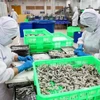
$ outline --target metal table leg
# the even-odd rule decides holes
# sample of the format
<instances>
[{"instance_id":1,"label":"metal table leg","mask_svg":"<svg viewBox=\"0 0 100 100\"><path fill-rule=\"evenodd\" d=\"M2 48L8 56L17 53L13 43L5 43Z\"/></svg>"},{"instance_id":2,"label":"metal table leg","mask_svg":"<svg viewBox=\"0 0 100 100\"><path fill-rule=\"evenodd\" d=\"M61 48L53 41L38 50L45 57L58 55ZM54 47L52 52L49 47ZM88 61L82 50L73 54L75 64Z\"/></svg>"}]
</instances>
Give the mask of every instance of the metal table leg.
<instances>
[{"instance_id":1,"label":"metal table leg","mask_svg":"<svg viewBox=\"0 0 100 100\"><path fill-rule=\"evenodd\" d=\"M14 92L13 99L14 100L16 100L16 87L13 87Z\"/></svg>"}]
</instances>

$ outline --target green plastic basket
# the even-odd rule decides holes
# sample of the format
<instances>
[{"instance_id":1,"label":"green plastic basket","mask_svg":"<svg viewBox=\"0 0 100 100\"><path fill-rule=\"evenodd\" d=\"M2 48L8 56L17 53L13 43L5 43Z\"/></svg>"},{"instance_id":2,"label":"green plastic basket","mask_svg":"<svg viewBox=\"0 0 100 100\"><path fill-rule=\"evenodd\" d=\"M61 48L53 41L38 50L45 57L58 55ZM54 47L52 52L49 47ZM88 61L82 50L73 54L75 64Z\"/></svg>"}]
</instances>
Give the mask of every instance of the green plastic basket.
<instances>
[{"instance_id":1,"label":"green plastic basket","mask_svg":"<svg viewBox=\"0 0 100 100\"><path fill-rule=\"evenodd\" d=\"M40 89L38 78L38 75L36 71L36 68L44 64L52 65L53 64L71 64L74 68L78 68L85 64L90 64L94 66L95 66L95 67L100 75L100 61L97 59L91 56L87 56L89 57L83 57L67 58L59 59L47 60L37 61L33 63L34 73L34 84L36 87L37 94L36 99L37 100L100 100L100 86L96 86L88 88L81 89L67 92L60 93L56 93L58 92L54 90L55 93L50 95L45 95L41 94Z\"/></svg>"},{"instance_id":2,"label":"green plastic basket","mask_svg":"<svg viewBox=\"0 0 100 100\"><path fill-rule=\"evenodd\" d=\"M61 33L54 33L53 41L54 49L59 49L63 47L72 46L73 46L73 38L70 37L65 34Z\"/></svg>"},{"instance_id":3,"label":"green plastic basket","mask_svg":"<svg viewBox=\"0 0 100 100\"><path fill-rule=\"evenodd\" d=\"M45 29L25 29L24 32L24 44L28 45L33 44L37 44L37 45L41 43L46 43L44 42L49 43L52 41L52 34L48 31ZM39 34L43 34L43 36L38 36Z\"/></svg>"},{"instance_id":4,"label":"green plastic basket","mask_svg":"<svg viewBox=\"0 0 100 100\"><path fill-rule=\"evenodd\" d=\"M81 31L80 27L77 27L71 26L67 28L67 35L71 37L73 37L74 36L74 32L80 32Z\"/></svg>"},{"instance_id":5,"label":"green plastic basket","mask_svg":"<svg viewBox=\"0 0 100 100\"><path fill-rule=\"evenodd\" d=\"M49 50L53 50L53 43L47 44L46 43L44 44L33 45L29 45L30 51L31 53L35 53L48 52Z\"/></svg>"},{"instance_id":6,"label":"green plastic basket","mask_svg":"<svg viewBox=\"0 0 100 100\"><path fill-rule=\"evenodd\" d=\"M29 45L28 43L30 50L31 53L35 53L48 52L49 50L53 50L62 48L63 47L68 47L66 46L70 47L68 46L73 46L73 39L72 38L68 36L63 34L64 33L55 33L54 35L52 34L51 33L49 37L48 35L48 39L46 35L45 39L46 38L44 41L46 42L43 42L43 39L45 38L37 37L37 42L35 43L33 42L32 44L33 38L33 36L31 40L31 37L29 41L28 39ZM63 38L62 39L62 40L59 39ZM24 37L25 39L25 36ZM30 41L32 42L29 42Z\"/></svg>"},{"instance_id":7,"label":"green plastic basket","mask_svg":"<svg viewBox=\"0 0 100 100\"><path fill-rule=\"evenodd\" d=\"M34 49L31 49L30 52L30 54L43 53L48 52L49 50L53 50L51 49L36 49L38 50Z\"/></svg>"},{"instance_id":8,"label":"green plastic basket","mask_svg":"<svg viewBox=\"0 0 100 100\"><path fill-rule=\"evenodd\" d=\"M29 22L29 20L27 18L23 21L25 22Z\"/></svg>"}]
</instances>

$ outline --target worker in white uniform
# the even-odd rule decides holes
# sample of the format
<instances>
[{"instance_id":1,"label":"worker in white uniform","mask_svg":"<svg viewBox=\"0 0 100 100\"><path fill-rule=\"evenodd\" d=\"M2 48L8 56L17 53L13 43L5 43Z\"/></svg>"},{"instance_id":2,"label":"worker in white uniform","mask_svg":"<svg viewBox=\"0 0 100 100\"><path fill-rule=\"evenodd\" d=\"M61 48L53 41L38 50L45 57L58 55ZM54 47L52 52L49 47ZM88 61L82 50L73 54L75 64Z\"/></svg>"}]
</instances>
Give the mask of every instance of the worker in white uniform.
<instances>
[{"instance_id":1,"label":"worker in white uniform","mask_svg":"<svg viewBox=\"0 0 100 100\"><path fill-rule=\"evenodd\" d=\"M76 54L80 56L84 56L88 54L92 55L93 55L97 58L100 59L100 16L95 10L91 9L87 9L81 14L80 18L80 22L84 27L84 31L81 38L78 39L78 47L75 51ZM83 49L84 47L84 51L83 53ZM87 54L85 54L86 52Z\"/></svg>"},{"instance_id":2,"label":"worker in white uniform","mask_svg":"<svg viewBox=\"0 0 100 100\"><path fill-rule=\"evenodd\" d=\"M17 13L13 8L11 12L11 17L17 21L18 17L18 14Z\"/></svg>"},{"instance_id":3,"label":"worker in white uniform","mask_svg":"<svg viewBox=\"0 0 100 100\"><path fill-rule=\"evenodd\" d=\"M16 75L21 72L27 69L32 67L32 64L33 60L31 56L22 57L12 52L11 51L9 47L6 46L9 45L17 35L19 31L19 28L17 22L13 19L9 17L1 17L0 20L0 100L12 100L13 96L12 97L12 92L6 87L5 82L11 79ZM10 67L10 66L13 60L16 61L24 61L24 64L20 65L22 66L12 67L14 68Z\"/></svg>"},{"instance_id":4,"label":"worker in white uniform","mask_svg":"<svg viewBox=\"0 0 100 100\"><path fill-rule=\"evenodd\" d=\"M78 22L79 14L77 6L76 8L75 6L73 12L74 10L74 14L72 18L72 26L78 26Z\"/></svg>"}]
</instances>

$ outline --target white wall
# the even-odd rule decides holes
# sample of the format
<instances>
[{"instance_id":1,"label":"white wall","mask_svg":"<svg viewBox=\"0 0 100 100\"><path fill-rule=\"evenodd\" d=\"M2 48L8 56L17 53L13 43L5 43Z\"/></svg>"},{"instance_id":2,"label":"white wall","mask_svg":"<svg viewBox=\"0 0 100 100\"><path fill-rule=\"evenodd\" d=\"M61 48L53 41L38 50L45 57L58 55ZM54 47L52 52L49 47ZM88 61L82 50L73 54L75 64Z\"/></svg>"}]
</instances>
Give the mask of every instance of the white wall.
<instances>
[{"instance_id":1,"label":"white wall","mask_svg":"<svg viewBox=\"0 0 100 100\"><path fill-rule=\"evenodd\" d=\"M10 8L11 10L11 5L21 5L21 8L22 12L21 10L22 14L26 11L26 6L35 6L33 5L38 6L45 6L45 3L44 2L45 0L14 0L13 2L10 2ZM56 0L55 2L55 6L64 6L65 8L66 4L66 0ZM36 15L40 14L40 10L29 10L30 12ZM47 6L52 6L51 1L52 0L46 0L46 5ZM47 10L47 13L50 14L52 13L52 8L51 10ZM43 10L42 9L42 11L43 11Z\"/></svg>"},{"instance_id":2,"label":"white wall","mask_svg":"<svg viewBox=\"0 0 100 100\"><path fill-rule=\"evenodd\" d=\"M70 0L71 4L71 6L73 9L76 5L79 9L79 2L76 0Z\"/></svg>"},{"instance_id":3,"label":"white wall","mask_svg":"<svg viewBox=\"0 0 100 100\"><path fill-rule=\"evenodd\" d=\"M0 2L0 17L5 16L9 15L7 13L7 4L6 6L5 2Z\"/></svg>"},{"instance_id":4,"label":"white wall","mask_svg":"<svg viewBox=\"0 0 100 100\"><path fill-rule=\"evenodd\" d=\"M86 9L90 4L94 9L98 9L100 6L100 0L81 0L80 7L82 9Z\"/></svg>"},{"instance_id":5,"label":"white wall","mask_svg":"<svg viewBox=\"0 0 100 100\"><path fill-rule=\"evenodd\" d=\"M42 2L31 0L28 1L28 0L27 1L23 0L15 0L12 2L10 2L10 8L12 4L13 5L20 5L21 7L21 13L23 14L26 10L26 6L35 6L33 5L40 6L44 6L44 3ZM41 10L35 10L37 11L32 10L28 10L32 13L38 14L40 11Z\"/></svg>"}]
</instances>

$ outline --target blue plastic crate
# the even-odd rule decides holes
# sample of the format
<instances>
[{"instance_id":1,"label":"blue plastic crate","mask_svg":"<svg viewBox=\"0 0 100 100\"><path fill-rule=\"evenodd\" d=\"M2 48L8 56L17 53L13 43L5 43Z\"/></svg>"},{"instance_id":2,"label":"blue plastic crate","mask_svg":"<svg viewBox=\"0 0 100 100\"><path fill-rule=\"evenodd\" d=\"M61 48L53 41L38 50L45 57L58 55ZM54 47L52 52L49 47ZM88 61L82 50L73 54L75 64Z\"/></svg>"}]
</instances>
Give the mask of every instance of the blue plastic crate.
<instances>
[{"instance_id":1,"label":"blue plastic crate","mask_svg":"<svg viewBox=\"0 0 100 100\"><path fill-rule=\"evenodd\" d=\"M82 36L82 32L74 32L74 43L77 43L79 37L80 38Z\"/></svg>"},{"instance_id":2,"label":"blue plastic crate","mask_svg":"<svg viewBox=\"0 0 100 100\"><path fill-rule=\"evenodd\" d=\"M33 25L34 30L35 29L39 28L43 28L47 29L50 33L54 33L55 23L55 21L53 20L34 20L36 21L32 21Z\"/></svg>"},{"instance_id":3,"label":"blue plastic crate","mask_svg":"<svg viewBox=\"0 0 100 100\"><path fill-rule=\"evenodd\" d=\"M20 37L24 37L24 33L23 30L26 29L32 29L33 27L32 22L22 22L24 23L20 23Z\"/></svg>"}]
</instances>

